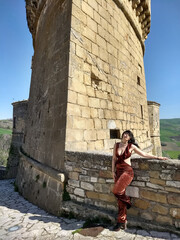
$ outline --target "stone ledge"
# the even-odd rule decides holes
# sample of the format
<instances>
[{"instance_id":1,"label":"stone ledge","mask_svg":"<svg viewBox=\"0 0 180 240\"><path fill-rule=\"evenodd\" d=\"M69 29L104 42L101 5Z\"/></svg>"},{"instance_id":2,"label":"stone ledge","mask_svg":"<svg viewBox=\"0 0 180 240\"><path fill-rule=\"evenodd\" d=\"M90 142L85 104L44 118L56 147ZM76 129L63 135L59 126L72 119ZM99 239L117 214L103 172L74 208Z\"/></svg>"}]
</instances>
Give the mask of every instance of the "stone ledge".
<instances>
[{"instance_id":1,"label":"stone ledge","mask_svg":"<svg viewBox=\"0 0 180 240\"><path fill-rule=\"evenodd\" d=\"M138 227L142 229L142 228L148 230L160 231L165 232L167 231L167 226L162 226L155 224L152 223L152 221L144 220L143 221L138 218L134 217L129 217L128 220L128 227L136 227L136 228ZM168 226L168 232L170 232L180 235L180 231L176 230L172 227Z\"/></svg>"},{"instance_id":2,"label":"stone ledge","mask_svg":"<svg viewBox=\"0 0 180 240\"><path fill-rule=\"evenodd\" d=\"M89 152L91 151L83 152L67 151L66 149L65 154L65 159L68 160L68 159L72 160L72 157L83 159L93 159L95 158L103 160L111 161L112 159L112 154L108 153L100 152L96 151ZM134 160L138 160L140 163L146 161L144 162L157 163L157 164L161 163L164 165L168 165L178 167L180 167L180 160L176 159L161 160L155 159L143 158L140 156L136 154L132 154L132 158L131 156L132 161Z\"/></svg>"},{"instance_id":3,"label":"stone ledge","mask_svg":"<svg viewBox=\"0 0 180 240\"><path fill-rule=\"evenodd\" d=\"M24 157L25 160L35 168L44 173L57 180L58 181L62 182L62 184L65 180L65 176L64 173L62 173L54 169L53 169L50 167L41 163L36 160L29 157L21 150L20 152L19 150L20 155Z\"/></svg>"},{"instance_id":4,"label":"stone ledge","mask_svg":"<svg viewBox=\"0 0 180 240\"><path fill-rule=\"evenodd\" d=\"M18 105L24 104L28 104L28 101L30 100L23 100L21 101L13 102L12 104L13 106Z\"/></svg>"},{"instance_id":5,"label":"stone ledge","mask_svg":"<svg viewBox=\"0 0 180 240\"><path fill-rule=\"evenodd\" d=\"M107 218L108 219L113 223L115 223L116 219L115 218L117 213L116 213L112 211L105 211L99 207L91 206L87 204L82 204L78 202L73 201L71 200L72 201L67 201L62 203L62 213L64 213L68 214L72 212L75 216L76 217L81 219L94 218L98 216L99 217Z\"/></svg>"},{"instance_id":6,"label":"stone ledge","mask_svg":"<svg viewBox=\"0 0 180 240\"><path fill-rule=\"evenodd\" d=\"M62 211L61 213L69 214L72 213L76 216L75 217L86 220L86 219L91 218L99 217L109 219L113 225L116 221L117 213L115 212L106 210L106 212L103 208L103 210L98 207L98 208L86 204L86 205L76 202L71 200L72 201L63 202L62 207ZM167 231L167 227L166 226L162 226L155 224L151 223L153 222L148 220L143 220L143 221L136 217L128 217L128 227L132 228L137 227L142 228L147 230L166 231ZM175 229L168 226L168 231L179 235L180 233L177 229L176 231Z\"/></svg>"}]
</instances>

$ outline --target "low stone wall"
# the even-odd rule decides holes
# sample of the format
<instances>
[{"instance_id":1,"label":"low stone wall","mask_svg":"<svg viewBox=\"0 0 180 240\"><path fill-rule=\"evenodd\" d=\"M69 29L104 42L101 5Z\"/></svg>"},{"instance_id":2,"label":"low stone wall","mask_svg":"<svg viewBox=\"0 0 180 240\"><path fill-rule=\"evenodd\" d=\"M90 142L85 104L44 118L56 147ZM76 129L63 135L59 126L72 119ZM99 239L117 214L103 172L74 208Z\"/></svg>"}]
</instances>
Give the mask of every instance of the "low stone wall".
<instances>
[{"instance_id":1,"label":"low stone wall","mask_svg":"<svg viewBox=\"0 0 180 240\"><path fill-rule=\"evenodd\" d=\"M20 132L16 133L17 132L13 132L11 145L10 148L8 160L7 165L7 173L6 177L7 179L12 178L16 178L16 177L18 170L19 161L20 157L19 150L22 144L23 140L24 134Z\"/></svg>"},{"instance_id":2,"label":"low stone wall","mask_svg":"<svg viewBox=\"0 0 180 240\"><path fill-rule=\"evenodd\" d=\"M47 166L42 164L31 158L27 156L20 152L21 156L18 171L15 183L18 191L27 199L34 204L40 207L49 212L58 216L61 214L62 202L63 195L64 189L64 174L61 173Z\"/></svg>"},{"instance_id":3,"label":"low stone wall","mask_svg":"<svg viewBox=\"0 0 180 240\"><path fill-rule=\"evenodd\" d=\"M6 179L7 170L6 167L2 166L0 166L0 180Z\"/></svg>"},{"instance_id":4,"label":"low stone wall","mask_svg":"<svg viewBox=\"0 0 180 240\"><path fill-rule=\"evenodd\" d=\"M168 229L171 231L178 232L180 228L180 161L176 160L168 160L164 161L143 159L139 158L132 158L132 164L135 175L133 181L127 190L127 194L131 196L133 205L131 209L128 212L128 218L133 225L138 226L152 226L153 229ZM67 211L71 211L80 216L84 217L88 217L96 212L97 215L103 212L111 219L116 216L117 208L116 200L112 193L113 181L111 171L111 156L107 155L73 152L66 152L65 161L65 166L68 177L67 191L68 191L72 200L64 204L64 209ZM81 211L77 211L78 206L80 206ZM93 210L91 211L87 211L88 207ZM87 209L84 212L83 209Z\"/></svg>"}]
</instances>

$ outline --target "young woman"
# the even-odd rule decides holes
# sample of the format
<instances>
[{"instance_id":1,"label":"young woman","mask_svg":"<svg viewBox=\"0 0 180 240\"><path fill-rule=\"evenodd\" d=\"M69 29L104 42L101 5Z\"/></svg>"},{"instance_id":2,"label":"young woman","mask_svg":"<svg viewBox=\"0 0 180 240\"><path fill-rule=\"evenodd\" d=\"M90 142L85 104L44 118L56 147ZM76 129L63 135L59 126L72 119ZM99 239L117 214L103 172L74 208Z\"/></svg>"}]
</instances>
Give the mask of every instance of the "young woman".
<instances>
[{"instance_id":1,"label":"young woman","mask_svg":"<svg viewBox=\"0 0 180 240\"><path fill-rule=\"evenodd\" d=\"M133 170L131 166L131 162L130 158L133 151L142 157L154 159L165 160L168 158L164 157L158 157L151 154L146 153L140 150L138 145L135 143L135 139L132 132L128 130L122 133L122 140L114 145L114 148L112 162L112 173L115 183L114 187L113 192L117 199L118 203L118 213L117 224L112 230L117 231L121 229L126 229L127 221L127 209L131 207L130 197L126 196L125 192L126 188L131 182L133 179L134 175Z\"/></svg>"}]
</instances>

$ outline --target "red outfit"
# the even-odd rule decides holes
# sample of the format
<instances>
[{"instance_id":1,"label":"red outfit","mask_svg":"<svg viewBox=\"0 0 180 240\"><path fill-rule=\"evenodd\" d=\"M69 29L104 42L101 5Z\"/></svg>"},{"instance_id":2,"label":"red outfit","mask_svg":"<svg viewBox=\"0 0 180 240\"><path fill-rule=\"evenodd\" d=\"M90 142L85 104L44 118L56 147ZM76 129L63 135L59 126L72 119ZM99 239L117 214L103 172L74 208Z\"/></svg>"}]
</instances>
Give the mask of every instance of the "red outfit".
<instances>
[{"instance_id":1,"label":"red outfit","mask_svg":"<svg viewBox=\"0 0 180 240\"><path fill-rule=\"evenodd\" d=\"M125 150L123 154L119 155L118 156L117 147L118 149L118 144L116 144L116 155L117 159L115 163L116 170L116 174L115 183L113 191L114 195L117 197L118 203L118 209L119 207L118 214L118 222L123 223L125 223L127 219L127 206L129 209L131 205L130 198L131 197L126 196L125 191L126 191L126 187L130 184L133 179L134 175L132 167L124 161L126 159L130 157L131 155L131 153L129 151L131 144L129 143Z\"/></svg>"}]
</instances>

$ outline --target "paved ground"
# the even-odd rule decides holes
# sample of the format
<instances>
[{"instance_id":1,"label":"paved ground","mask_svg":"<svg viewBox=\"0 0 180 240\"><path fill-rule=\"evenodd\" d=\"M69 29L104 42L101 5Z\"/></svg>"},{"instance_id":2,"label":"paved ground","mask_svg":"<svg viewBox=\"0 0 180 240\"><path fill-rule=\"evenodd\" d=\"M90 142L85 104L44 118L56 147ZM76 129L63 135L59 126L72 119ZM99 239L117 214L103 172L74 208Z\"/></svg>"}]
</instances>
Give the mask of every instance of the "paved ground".
<instances>
[{"instance_id":1,"label":"paved ground","mask_svg":"<svg viewBox=\"0 0 180 240\"><path fill-rule=\"evenodd\" d=\"M84 222L74 219L58 218L49 214L32 204L27 201L16 192L15 193L13 184L14 180L0 180L0 240L20 240L24 239L35 240L52 240L56 239L63 240L90 240L94 239L99 240L114 240L118 239L129 240L136 240L165 239L180 240L180 239L177 235L166 232L149 231L141 230L131 229L124 231L114 232L108 229L105 229L98 234L97 237L92 237L80 235L79 233L72 234L73 231L82 227Z\"/></svg>"}]
</instances>

